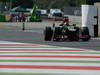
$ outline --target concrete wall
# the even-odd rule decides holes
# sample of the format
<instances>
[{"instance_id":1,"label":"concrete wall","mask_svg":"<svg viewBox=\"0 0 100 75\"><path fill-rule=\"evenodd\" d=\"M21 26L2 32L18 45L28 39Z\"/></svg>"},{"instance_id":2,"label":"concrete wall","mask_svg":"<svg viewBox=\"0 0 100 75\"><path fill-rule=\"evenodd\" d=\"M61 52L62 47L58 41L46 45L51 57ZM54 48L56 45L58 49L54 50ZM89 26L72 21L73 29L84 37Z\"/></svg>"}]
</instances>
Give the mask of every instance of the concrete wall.
<instances>
[{"instance_id":1,"label":"concrete wall","mask_svg":"<svg viewBox=\"0 0 100 75\"><path fill-rule=\"evenodd\" d=\"M96 3L94 4L98 9L98 35L100 38L100 3Z\"/></svg>"},{"instance_id":2,"label":"concrete wall","mask_svg":"<svg viewBox=\"0 0 100 75\"><path fill-rule=\"evenodd\" d=\"M64 9L64 14L68 15L81 16L81 8L79 7L64 7L63 11Z\"/></svg>"},{"instance_id":3,"label":"concrete wall","mask_svg":"<svg viewBox=\"0 0 100 75\"><path fill-rule=\"evenodd\" d=\"M97 8L93 5L82 5L82 27L88 27L89 29L89 31L90 35L94 37L94 25L98 24L97 23L97 19L94 18L94 16L97 16Z\"/></svg>"}]
</instances>

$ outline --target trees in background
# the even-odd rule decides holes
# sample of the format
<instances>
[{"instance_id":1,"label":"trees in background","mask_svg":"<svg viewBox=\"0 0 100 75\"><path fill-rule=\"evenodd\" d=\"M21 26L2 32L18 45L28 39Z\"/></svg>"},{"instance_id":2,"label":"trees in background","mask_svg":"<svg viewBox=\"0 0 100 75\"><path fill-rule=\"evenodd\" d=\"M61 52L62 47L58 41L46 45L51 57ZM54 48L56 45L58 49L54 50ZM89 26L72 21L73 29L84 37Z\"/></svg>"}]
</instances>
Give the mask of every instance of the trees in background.
<instances>
[{"instance_id":1,"label":"trees in background","mask_svg":"<svg viewBox=\"0 0 100 75\"><path fill-rule=\"evenodd\" d=\"M62 8L66 6L82 6L80 5L85 3L85 0L45 0L39 1L41 0L35 0L37 2L38 6L40 6L42 8ZM33 0L33 1L34 1L34 0Z\"/></svg>"},{"instance_id":2,"label":"trees in background","mask_svg":"<svg viewBox=\"0 0 100 75\"><path fill-rule=\"evenodd\" d=\"M80 5L85 3L89 4L87 3L91 4L92 3L93 4L95 2L100 2L100 0L0 0L0 2L4 2L2 3L8 2L12 2L12 7L21 6L25 8L32 8L33 4L36 3L37 3L37 5L41 8L49 8L47 9L52 8L62 8L66 6L82 6Z\"/></svg>"},{"instance_id":3,"label":"trees in background","mask_svg":"<svg viewBox=\"0 0 100 75\"><path fill-rule=\"evenodd\" d=\"M81 4L85 3L85 0L13 0L13 7L21 5L19 6L21 6L25 8L31 8L34 3L35 3L41 8L48 8L46 9L53 8L63 8L65 6L81 6Z\"/></svg>"},{"instance_id":4,"label":"trees in background","mask_svg":"<svg viewBox=\"0 0 100 75\"><path fill-rule=\"evenodd\" d=\"M24 8L32 8L33 4L33 1L31 0L13 0L12 8L13 7L15 7L20 6ZM41 1L42 1L43 0L41 0Z\"/></svg>"},{"instance_id":5,"label":"trees in background","mask_svg":"<svg viewBox=\"0 0 100 75\"><path fill-rule=\"evenodd\" d=\"M0 0L0 13L3 13L3 11L9 11L7 10L11 9L12 5L12 1L14 0Z\"/></svg>"},{"instance_id":6,"label":"trees in background","mask_svg":"<svg viewBox=\"0 0 100 75\"><path fill-rule=\"evenodd\" d=\"M6 6L10 9L11 8L18 6L20 6L24 8L32 8L33 6L33 4L37 4L40 8L50 9L51 8L61 8L62 10L63 7L70 6L74 6L72 7L77 6L81 6L81 4L84 4L86 0L0 0L0 2L2 2L1 6L4 7ZM7 3L10 3L10 6L9 4L7 5Z\"/></svg>"}]
</instances>

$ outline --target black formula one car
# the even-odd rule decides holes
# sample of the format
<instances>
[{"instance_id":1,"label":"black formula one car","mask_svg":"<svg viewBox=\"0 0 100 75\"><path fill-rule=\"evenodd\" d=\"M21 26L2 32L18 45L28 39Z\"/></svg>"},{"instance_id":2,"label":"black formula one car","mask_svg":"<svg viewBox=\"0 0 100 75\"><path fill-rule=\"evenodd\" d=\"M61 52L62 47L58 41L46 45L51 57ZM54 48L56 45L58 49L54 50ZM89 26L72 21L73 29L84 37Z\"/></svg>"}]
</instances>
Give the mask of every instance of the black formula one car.
<instances>
[{"instance_id":1,"label":"black formula one car","mask_svg":"<svg viewBox=\"0 0 100 75\"><path fill-rule=\"evenodd\" d=\"M49 26L45 28L44 33L44 40L47 41L52 41L50 40L57 41L67 41L65 40L74 41L80 41L78 40L86 41L90 40L90 38L89 31L87 27L80 28L78 27L74 24L72 25L66 25L55 27L49 27Z\"/></svg>"}]
</instances>

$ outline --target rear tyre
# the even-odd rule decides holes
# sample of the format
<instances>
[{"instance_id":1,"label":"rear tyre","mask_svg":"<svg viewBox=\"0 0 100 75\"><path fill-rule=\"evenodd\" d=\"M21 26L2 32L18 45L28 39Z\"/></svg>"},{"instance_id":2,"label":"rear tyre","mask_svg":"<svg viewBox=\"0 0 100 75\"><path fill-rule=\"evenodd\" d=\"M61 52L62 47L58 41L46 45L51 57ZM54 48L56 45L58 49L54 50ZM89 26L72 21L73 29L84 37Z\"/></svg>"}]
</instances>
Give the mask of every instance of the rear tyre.
<instances>
[{"instance_id":1,"label":"rear tyre","mask_svg":"<svg viewBox=\"0 0 100 75\"><path fill-rule=\"evenodd\" d=\"M83 27L82 30L82 35L89 35L89 31L88 27Z\"/></svg>"},{"instance_id":2,"label":"rear tyre","mask_svg":"<svg viewBox=\"0 0 100 75\"><path fill-rule=\"evenodd\" d=\"M82 41L89 41L87 40L89 39L86 38L82 39Z\"/></svg>"},{"instance_id":3,"label":"rear tyre","mask_svg":"<svg viewBox=\"0 0 100 75\"><path fill-rule=\"evenodd\" d=\"M89 41L91 37L91 36L86 37L88 38L82 38L82 41Z\"/></svg>"},{"instance_id":4,"label":"rear tyre","mask_svg":"<svg viewBox=\"0 0 100 75\"><path fill-rule=\"evenodd\" d=\"M53 29L52 31L51 27L46 27L44 33L44 40L47 41L51 41L53 33Z\"/></svg>"},{"instance_id":5,"label":"rear tyre","mask_svg":"<svg viewBox=\"0 0 100 75\"><path fill-rule=\"evenodd\" d=\"M89 30L88 27L83 27L81 32L82 36L87 36L84 38L82 38L82 41L86 41L90 40Z\"/></svg>"}]
</instances>

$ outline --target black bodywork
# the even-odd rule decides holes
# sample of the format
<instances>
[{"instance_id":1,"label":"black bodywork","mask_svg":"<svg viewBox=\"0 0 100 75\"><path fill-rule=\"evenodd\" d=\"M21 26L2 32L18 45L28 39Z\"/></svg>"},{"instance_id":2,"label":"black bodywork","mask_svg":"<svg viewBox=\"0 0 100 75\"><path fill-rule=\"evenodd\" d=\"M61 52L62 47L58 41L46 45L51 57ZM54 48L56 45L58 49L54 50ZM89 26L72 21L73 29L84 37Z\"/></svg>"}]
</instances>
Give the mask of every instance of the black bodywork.
<instances>
[{"instance_id":1,"label":"black bodywork","mask_svg":"<svg viewBox=\"0 0 100 75\"><path fill-rule=\"evenodd\" d=\"M66 25L55 27L46 27L44 31L44 40L47 41L52 41L50 40L57 41L67 41L65 40L72 41L80 41L78 40L86 41L90 40L90 38L89 31L87 27L80 28L78 27L74 24L72 25Z\"/></svg>"}]
</instances>

